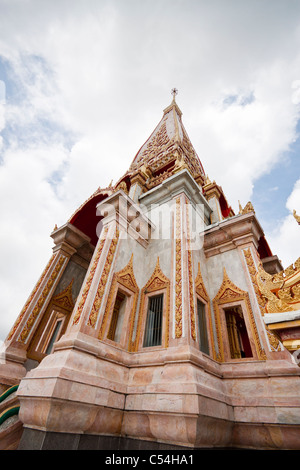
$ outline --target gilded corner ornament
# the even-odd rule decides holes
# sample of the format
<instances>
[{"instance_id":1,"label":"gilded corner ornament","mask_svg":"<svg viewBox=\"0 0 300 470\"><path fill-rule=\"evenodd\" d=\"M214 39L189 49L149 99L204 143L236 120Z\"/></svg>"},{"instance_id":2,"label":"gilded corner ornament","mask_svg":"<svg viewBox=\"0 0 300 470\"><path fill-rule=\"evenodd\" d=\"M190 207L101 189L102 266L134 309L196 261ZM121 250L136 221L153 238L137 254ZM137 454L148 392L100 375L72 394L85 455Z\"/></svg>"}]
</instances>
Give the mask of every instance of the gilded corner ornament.
<instances>
[{"instance_id":1,"label":"gilded corner ornament","mask_svg":"<svg viewBox=\"0 0 300 470\"><path fill-rule=\"evenodd\" d=\"M293 210L293 215L295 219L298 223L300 226L300 217L297 213L296 210Z\"/></svg>"},{"instance_id":2,"label":"gilded corner ornament","mask_svg":"<svg viewBox=\"0 0 300 470\"><path fill-rule=\"evenodd\" d=\"M250 201L246 204L244 208L243 209L240 203L240 201L238 201L239 203L239 214L244 214L242 215L252 212L256 213L255 212L254 208L251 202Z\"/></svg>"},{"instance_id":3,"label":"gilded corner ornament","mask_svg":"<svg viewBox=\"0 0 300 470\"><path fill-rule=\"evenodd\" d=\"M276 313L300 310L300 258L298 258L295 263L291 265L284 270L274 275L272 275L266 272L261 265L258 267L258 271L256 277L257 282L261 296L264 298L266 303L265 308L266 313Z\"/></svg>"}]
</instances>

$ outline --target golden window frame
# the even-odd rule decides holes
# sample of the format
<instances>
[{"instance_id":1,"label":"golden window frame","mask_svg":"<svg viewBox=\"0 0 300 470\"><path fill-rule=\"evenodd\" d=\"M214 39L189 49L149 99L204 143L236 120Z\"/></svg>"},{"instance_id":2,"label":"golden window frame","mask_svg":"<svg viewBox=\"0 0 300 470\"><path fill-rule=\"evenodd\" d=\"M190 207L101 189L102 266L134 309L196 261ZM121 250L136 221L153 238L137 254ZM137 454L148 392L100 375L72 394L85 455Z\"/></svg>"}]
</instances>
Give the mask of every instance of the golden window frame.
<instances>
[{"instance_id":1,"label":"golden window frame","mask_svg":"<svg viewBox=\"0 0 300 470\"><path fill-rule=\"evenodd\" d=\"M129 262L123 269L113 275L112 281L99 333L98 338L114 344L129 350L131 349L135 314L139 292L139 289L134 275L133 266L133 254L132 254ZM118 343L107 338L108 333L114 306L118 291L119 291L127 297L123 328L127 332L122 335L122 341Z\"/></svg>"},{"instance_id":2,"label":"golden window frame","mask_svg":"<svg viewBox=\"0 0 300 470\"><path fill-rule=\"evenodd\" d=\"M240 361L251 360L265 360L266 356L265 352L261 344L248 292L244 291L236 286L229 278L224 267L223 276L223 280L218 292L213 301L213 306L215 318L215 324L217 336L218 348L218 354L216 355L216 359L221 362L228 361L236 361L236 359L231 359L230 354L228 358L228 349L226 346L224 352L224 337L227 338L227 331L225 314L224 309L235 306L241 305L248 336L253 354L253 358L241 358Z\"/></svg>"},{"instance_id":3,"label":"golden window frame","mask_svg":"<svg viewBox=\"0 0 300 470\"><path fill-rule=\"evenodd\" d=\"M150 350L160 348L167 348L169 344L170 306L170 280L165 276L160 267L158 256L155 268L151 276L145 285L141 290L140 308L139 309L136 337L132 347L132 351L145 350L149 351ZM162 335L162 345L143 348L144 333L147 314L148 301L150 297L164 293L163 304Z\"/></svg>"}]
</instances>

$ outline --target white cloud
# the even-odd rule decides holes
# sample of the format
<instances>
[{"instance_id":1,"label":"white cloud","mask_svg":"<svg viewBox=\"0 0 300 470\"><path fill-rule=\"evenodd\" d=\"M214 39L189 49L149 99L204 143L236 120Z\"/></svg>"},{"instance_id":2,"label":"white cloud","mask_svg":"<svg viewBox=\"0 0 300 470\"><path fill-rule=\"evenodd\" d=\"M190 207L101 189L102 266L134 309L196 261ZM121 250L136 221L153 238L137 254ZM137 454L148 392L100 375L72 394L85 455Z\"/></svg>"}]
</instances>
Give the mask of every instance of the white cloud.
<instances>
[{"instance_id":1,"label":"white cloud","mask_svg":"<svg viewBox=\"0 0 300 470\"><path fill-rule=\"evenodd\" d=\"M300 227L292 214L294 209L299 216L300 213L300 179L299 179L295 184L291 193L287 200L286 206L291 213L282 220L277 228L273 233L269 234L268 240L269 240L273 250L278 256L283 258L284 262L284 267L294 263L300 255L299 249Z\"/></svg>"},{"instance_id":2,"label":"white cloud","mask_svg":"<svg viewBox=\"0 0 300 470\"><path fill-rule=\"evenodd\" d=\"M0 108L0 163L0 200L1 240L0 256L1 260L0 277L5 326L0 332L11 325L50 255L51 241L49 234L55 223L64 223L76 208L100 186L107 186L112 178L115 182L126 171L138 150L161 118L163 109L171 100L170 89L175 86L179 89L178 103L183 112L184 124L207 173L222 186L230 204L237 208L237 200L245 203L250 199L254 180L271 169L296 138L296 124L299 117L300 25L300 4L290 0L288 8L285 1L271 0L266 2L204 1L183 0L101 0L73 1L71 9L69 1L12 0L0 2L0 58L4 58L7 69L6 102ZM297 241L285 227L296 223L290 216L282 226L282 234L272 239L272 246L281 247L285 236L290 240L289 247L295 247ZM295 188L287 204L289 210L298 192ZM11 91L12 82L17 90L17 97Z\"/></svg>"}]
</instances>

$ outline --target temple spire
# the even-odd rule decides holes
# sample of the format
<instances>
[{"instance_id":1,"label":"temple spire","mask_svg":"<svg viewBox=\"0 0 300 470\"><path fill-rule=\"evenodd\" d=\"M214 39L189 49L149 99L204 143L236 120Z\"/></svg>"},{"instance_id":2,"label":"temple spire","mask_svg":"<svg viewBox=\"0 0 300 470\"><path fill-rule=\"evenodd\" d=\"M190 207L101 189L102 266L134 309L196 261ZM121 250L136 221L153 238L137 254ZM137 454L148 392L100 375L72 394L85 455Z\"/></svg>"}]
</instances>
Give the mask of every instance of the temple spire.
<instances>
[{"instance_id":1,"label":"temple spire","mask_svg":"<svg viewBox=\"0 0 300 470\"><path fill-rule=\"evenodd\" d=\"M205 174L201 163L182 123L182 113L175 99L178 92L177 88L172 88L171 93L173 97L172 101L168 107L163 110L163 117L150 136L137 153L128 172L132 174L138 171L143 171L147 180L147 184L149 189L161 183L163 180L181 169L185 168L189 170L192 176L202 182Z\"/></svg>"}]
</instances>

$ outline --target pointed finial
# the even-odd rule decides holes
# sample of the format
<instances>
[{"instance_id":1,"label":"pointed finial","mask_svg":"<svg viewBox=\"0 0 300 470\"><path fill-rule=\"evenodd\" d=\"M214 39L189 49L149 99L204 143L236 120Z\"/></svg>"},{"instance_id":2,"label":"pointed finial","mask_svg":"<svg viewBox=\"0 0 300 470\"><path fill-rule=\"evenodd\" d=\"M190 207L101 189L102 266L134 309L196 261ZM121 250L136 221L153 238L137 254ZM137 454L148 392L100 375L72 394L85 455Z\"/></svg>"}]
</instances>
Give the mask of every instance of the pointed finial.
<instances>
[{"instance_id":1,"label":"pointed finial","mask_svg":"<svg viewBox=\"0 0 300 470\"><path fill-rule=\"evenodd\" d=\"M175 103L175 97L178 93L178 90L175 88L174 87L171 91L171 93L173 96L173 100Z\"/></svg>"}]
</instances>

